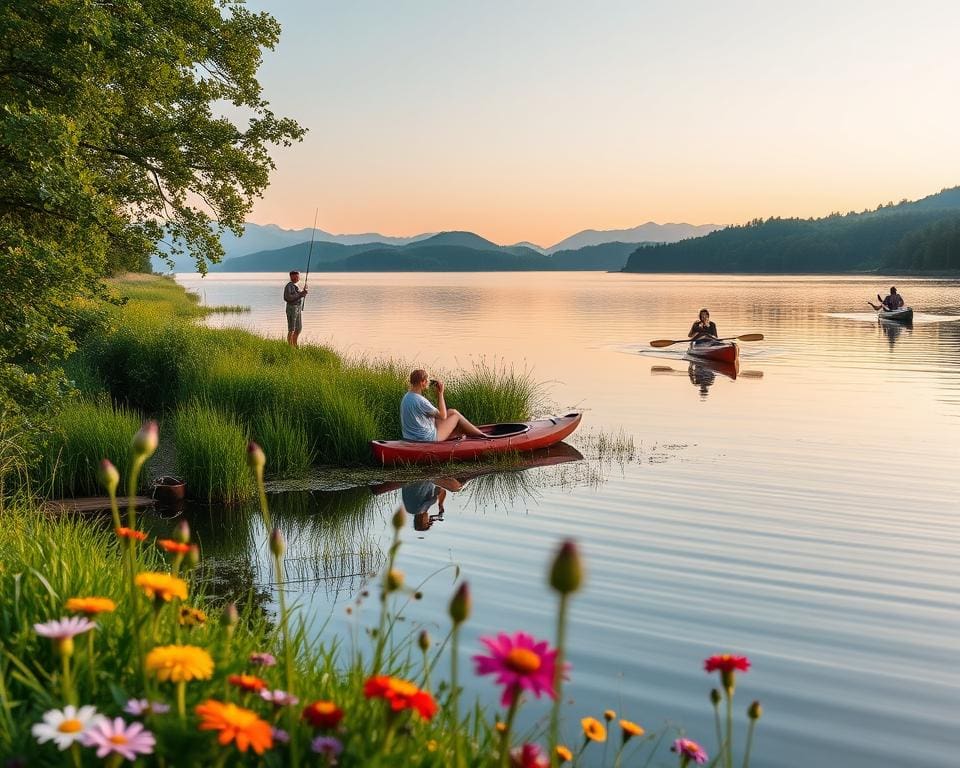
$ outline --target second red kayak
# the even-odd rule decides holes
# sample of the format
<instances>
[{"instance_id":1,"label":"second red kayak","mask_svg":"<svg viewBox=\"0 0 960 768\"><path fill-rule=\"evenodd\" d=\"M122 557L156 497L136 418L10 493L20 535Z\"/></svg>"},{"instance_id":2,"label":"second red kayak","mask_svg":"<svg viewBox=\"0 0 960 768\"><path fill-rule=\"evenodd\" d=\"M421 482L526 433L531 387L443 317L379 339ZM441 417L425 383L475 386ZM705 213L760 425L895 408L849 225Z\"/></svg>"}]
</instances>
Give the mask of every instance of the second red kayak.
<instances>
[{"instance_id":1,"label":"second red kayak","mask_svg":"<svg viewBox=\"0 0 960 768\"><path fill-rule=\"evenodd\" d=\"M382 464L415 464L467 460L498 453L525 452L547 447L561 441L572 433L580 423L583 414L576 412L562 416L525 422L486 425L478 427L490 438L465 438L435 442L424 442L401 440L376 440L371 442L371 448L375 459Z\"/></svg>"},{"instance_id":2,"label":"second red kayak","mask_svg":"<svg viewBox=\"0 0 960 768\"><path fill-rule=\"evenodd\" d=\"M696 358L721 362L731 364L737 363L739 359L739 348L735 341L726 341L724 342L705 342L691 343L687 353L689 355Z\"/></svg>"}]
</instances>

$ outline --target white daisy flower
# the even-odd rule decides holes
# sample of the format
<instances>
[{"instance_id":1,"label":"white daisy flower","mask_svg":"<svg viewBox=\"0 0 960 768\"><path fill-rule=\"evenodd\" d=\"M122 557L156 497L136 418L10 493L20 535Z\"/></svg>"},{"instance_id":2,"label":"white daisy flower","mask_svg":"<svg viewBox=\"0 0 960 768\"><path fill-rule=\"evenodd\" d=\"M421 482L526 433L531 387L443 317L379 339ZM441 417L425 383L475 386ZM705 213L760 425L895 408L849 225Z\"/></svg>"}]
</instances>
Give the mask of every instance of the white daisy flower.
<instances>
[{"instance_id":1,"label":"white daisy flower","mask_svg":"<svg viewBox=\"0 0 960 768\"><path fill-rule=\"evenodd\" d=\"M88 730L104 719L103 715L98 714L95 707L91 705L86 705L78 709L72 705L67 705L61 710L52 709L44 713L42 722L33 725L31 731L39 743L45 743L52 740L61 751L68 749L73 743L78 742L84 737Z\"/></svg>"}]
</instances>

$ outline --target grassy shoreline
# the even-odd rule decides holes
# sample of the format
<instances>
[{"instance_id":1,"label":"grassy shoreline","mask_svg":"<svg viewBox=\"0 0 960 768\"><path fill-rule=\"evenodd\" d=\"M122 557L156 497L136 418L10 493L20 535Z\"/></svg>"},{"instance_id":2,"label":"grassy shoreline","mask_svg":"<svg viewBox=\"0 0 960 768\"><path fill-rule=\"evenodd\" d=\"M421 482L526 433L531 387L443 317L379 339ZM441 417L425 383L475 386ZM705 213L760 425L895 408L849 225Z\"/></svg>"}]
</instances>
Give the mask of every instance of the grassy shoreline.
<instances>
[{"instance_id":1,"label":"grassy shoreline","mask_svg":"<svg viewBox=\"0 0 960 768\"><path fill-rule=\"evenodd\" d=\"M81 396L51 418L54 430L35 484L44 489L85 489L95 484L92 469L99 457L85 454L75 433L84 420L78 416L100 409L106 419L116 407L135 418L152 416L175 426L176 472L190 476L190 486L208 501L247 498L251 490L233 447L242 439L255 439L269 456L268 477L295 477L316 463L345 467L370 465L369 440L400 437L399 401L405 391L408 365L395 360L346 359L327 347L308 345L293 350L282 340L266 339L243 330L208 328L195 321L213 313L242 310L237 307L206 307L171 278L151 275L129 275L109 281L121 302L87 307L92 329L81 342L68 367ZM540 391L528 375L508 368L479 364L472 369L448 374L447 401L479 423L527 419L539 404ZM100 455L119 455L121 429L100 443ZM70 466L55 460L68 449L78 455Z\"/></svg>"}]
</instances>

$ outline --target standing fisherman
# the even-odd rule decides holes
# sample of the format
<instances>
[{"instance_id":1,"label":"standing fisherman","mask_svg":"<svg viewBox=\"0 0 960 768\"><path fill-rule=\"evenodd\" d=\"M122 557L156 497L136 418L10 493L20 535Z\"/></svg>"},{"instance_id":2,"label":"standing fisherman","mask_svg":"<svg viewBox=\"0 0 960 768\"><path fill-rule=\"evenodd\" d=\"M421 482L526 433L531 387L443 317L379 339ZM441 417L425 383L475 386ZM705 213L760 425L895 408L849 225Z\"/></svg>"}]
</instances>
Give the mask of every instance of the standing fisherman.
<instances>
[{"instance_id":1,"label":"standing fisherman","mask_svg":"<svg viewBox=\"0 0 960 768\"><path fill-rule=\"evenodd\" d=\"M300 275L299 271L293 270L289 272L290 280L286 285L283 292L283 296L286 303L286 312L288 328L287 340L289 345L293 347L298 347L298 338L302 330L302 300L309 293L306 286L301 290L298 286Z\"/></svg>"}]
</instances>

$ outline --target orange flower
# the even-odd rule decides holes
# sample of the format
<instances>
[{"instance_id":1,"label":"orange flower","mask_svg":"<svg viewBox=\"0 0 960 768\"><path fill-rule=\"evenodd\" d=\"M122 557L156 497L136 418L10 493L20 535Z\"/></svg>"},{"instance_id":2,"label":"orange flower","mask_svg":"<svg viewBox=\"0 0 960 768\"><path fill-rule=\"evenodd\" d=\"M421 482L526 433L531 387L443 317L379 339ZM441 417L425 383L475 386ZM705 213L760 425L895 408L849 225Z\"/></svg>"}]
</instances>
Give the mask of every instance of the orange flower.
<instances>
[{"instance_id":1,"label":"orange flower","mask_svg":"<svg viewBox=\"0 0 960 768\"><path fill-rule=\"evenodd\" d=\"M623 743L625 743L631 738L635 736L641 736L645 733L645 729L637 724L631 721L621 719L619 723L621 730Z\"/></svg>"},{"instance_id":2,"label":"orange flower","mask_svg":"<svg viewBox=\"0 0 960 768\"><path fill-rule=\"evenodd\" d=\"M95 597L74 597L67 600L65 606L66 610L76 613L83 613L89 616L98 614L102 612L113 612L116 607L115 602L109 598Z\"/></svg>"},{"instance_id":3,"label":"orange flower","mask_svg":"<svg viewBox=\"0 0 960 768\"><path fill-rule=\"evenodd\" d=\"M201 730L219 731L218 743L225 746L233 741L241 752L246 752L251 747L259 756L273 746L273 738L270 724L259 718L255 712L235 705L210 699L197 706L195 710L201 721L198 727Z\"/></svg>"},{"instance_id":4,"label":"orange flower","mask_svg":"<svg viewBox=\"0 0 960 768\"><path fill-rule=\"evenodd\" d=\"M118 537L125 538L133 540L142 541L147 538L147 534L137 530L126 527L119 527L115 529L115 531Z\"/></svg>"},{"instance_id":5,"label":"orange flower","mask_svg":"<svg viewBox=\"0 0 960 768\"><path fill-rule=\"evenodd\" d=\"M178 622L180 625L190 628L203 625L207 622L207 616L205 612L199 609L186 606L182 606L179 611Z\"/></svg>"},{"instance_id":6,"label":"orange flower","mask_svg":"<svg viewBox=\"0 0 960 768\"><path fill-rule=\"evenodd\" d=\"M140 587L148 598L154 598L159 601L170 601L174 596L182 600L187 600L187 583L183 580L164 573L145 572L135 575L135 584Z\"/></svg>"},{"instance_id":7,"label":"orange flower","mask_svg":"<svg viewBox=\"0 0 960 768\"><path fill-rule=\"evenodd\" d=\"M303 709L302 718L308 722L315 728L335 728L343 718L344 713L333 701L314 701Z\"/></svg>"},{"instance_id":8,"label":"orange flower","mask_svg":"<svg viewBox=\"0 0 960 768\"><path fill-rule=\"evenodd\" d=\"M602 742L606 741L607 735L605 726L596 719L591 717L586 717L581 720L582 729L587 740Z\"/></svg>"},{"instance_id":9,"label":"orange flower","mask_svg":"<svg viewBox=\"0 0 960 768\"><path fill-rule=\"evenodd\" d=\"M366 698L381 698L388 702L393 711L399 711L409 709L416 711L423 719L429 720L436 714L438 707L431 694L418 688L415 684L396 678L384 675L370 677L364 684L364 694Z\"/></svg>"},{"instance_id":10,"label":"orange flower","mask_svg":"<svg viewBox=\"0 0 960 768\"><path fill-rule=\"evenodd\" d=\"M563 745L557 745L555 748L555 752L558 762L563 763L572 761L573 757L572 751L567 747Z\"/></svg>"},{"instance_id":11,"label":"orange flower","mask_svg":"<svg viewBox=\"0 0 960 768\"><path fill-rule=\"evenodd\" d=\"M228 682L246 692L256 693L267 688L266 682L260 678L253 675L242 674L228 675Z\"/></svg>"},{"instance_id":12,"label":"orange flower","mask_svg":"<svg viewBox=\"0 0 960 768\"><path fill-rule=\"evenodd\" d=\"M167 552L181 554L185 554L189 552L190 548L190 544L183 543L170 539L158 539L157 542L159 546Z\"/></svg>"}]
</instances>

